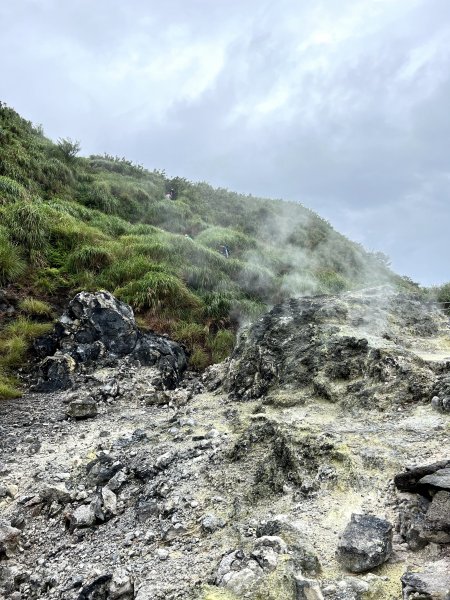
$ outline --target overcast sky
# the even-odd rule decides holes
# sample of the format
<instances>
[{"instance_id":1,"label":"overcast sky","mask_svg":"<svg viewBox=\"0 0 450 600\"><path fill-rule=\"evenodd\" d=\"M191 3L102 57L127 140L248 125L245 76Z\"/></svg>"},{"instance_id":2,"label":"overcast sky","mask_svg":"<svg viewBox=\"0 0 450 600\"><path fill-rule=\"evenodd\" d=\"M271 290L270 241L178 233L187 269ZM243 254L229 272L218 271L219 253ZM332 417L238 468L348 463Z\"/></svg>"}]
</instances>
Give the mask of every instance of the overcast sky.
<instances>
[{"instance_id":1,"label":"overcast sky","mask_svg":"<svg viewBox=\"0 0 450 600\"><path fill-rule=\"evenodd\" d=\"M256 195L300 201L331 222L335 228L369 249L389 254L394 270L426 285L450 281L450 0L1 0L0 5L0 98L36 124L41 123L49 138L70 137L81 141L83 154L106 152L131 159L151 169L164 168L168 174Z\"/></svg>"}]
</instances>

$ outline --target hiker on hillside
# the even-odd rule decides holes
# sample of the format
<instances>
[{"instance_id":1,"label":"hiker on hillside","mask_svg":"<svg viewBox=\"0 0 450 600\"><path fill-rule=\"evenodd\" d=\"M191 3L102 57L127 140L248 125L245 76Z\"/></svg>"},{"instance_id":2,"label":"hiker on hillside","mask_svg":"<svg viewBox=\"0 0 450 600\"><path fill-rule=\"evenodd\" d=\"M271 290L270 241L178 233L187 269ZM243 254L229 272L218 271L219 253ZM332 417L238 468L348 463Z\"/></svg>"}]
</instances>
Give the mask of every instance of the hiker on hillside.
<instances>
[{"instance_id":1,"label":"hiker on hillside","mask_svg":"<svg viewBox=\"0 0 450 600\"><path fill-rule=\"evenodd\" d=\"M165 194L165 198L171 200L173 200L175 195L174 189L172 188Z\"/></svg>"},{"instance_id":2,"label":"hiker on hillside","mask_svg":"<svg viewBox=\"0 0 450 600\"><path fill-rule=\"evenodd\" d=\"M221 245L220 248L220 253L227 258L229 258L230 254L230 253L229 249L227 245Z\"/></svg>"}]
</instances>

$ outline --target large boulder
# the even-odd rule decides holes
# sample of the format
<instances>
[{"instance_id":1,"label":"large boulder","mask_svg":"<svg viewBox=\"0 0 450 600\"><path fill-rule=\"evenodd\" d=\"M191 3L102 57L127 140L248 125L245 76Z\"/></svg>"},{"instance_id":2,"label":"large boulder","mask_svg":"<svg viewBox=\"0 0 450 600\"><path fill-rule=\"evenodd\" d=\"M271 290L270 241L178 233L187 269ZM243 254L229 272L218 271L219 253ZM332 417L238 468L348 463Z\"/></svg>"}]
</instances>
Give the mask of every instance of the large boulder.
<instances>
[{"instance_id":1,"label":"large boulder","mask_svg":"<svg viewBox=\"0 0 450 600\"><path fill-rule=\"evenodd\" d=\"M35 344L36 353L44 359L39 366L38 381L34 387L38 391L52 391L71 387L78 365L83 364L85 370L111 360L129 357L146 366L154 366L160 370L164 387L172 388L176 386L187 365L186 355L180 345L168 338L151 333L141 332L136 324L132 308L105 291L95 293L81 292L74 297L57 323L53 332L49 335L39 339Z\"/></svg>"},{"instance_id":2,"label":"large boulder","mask_svg":"<svg viewBox=\"0 0 450 600\"><path fill-rule=\"evenodd\" d=\"M369 515L363 515L353 514L350 522L345 529L339 542L336 556L341 566L351 572L358 573L368 571L384 563L390 556L392 552L392 526L388 521Z\"/></svg>"}]
</instances>

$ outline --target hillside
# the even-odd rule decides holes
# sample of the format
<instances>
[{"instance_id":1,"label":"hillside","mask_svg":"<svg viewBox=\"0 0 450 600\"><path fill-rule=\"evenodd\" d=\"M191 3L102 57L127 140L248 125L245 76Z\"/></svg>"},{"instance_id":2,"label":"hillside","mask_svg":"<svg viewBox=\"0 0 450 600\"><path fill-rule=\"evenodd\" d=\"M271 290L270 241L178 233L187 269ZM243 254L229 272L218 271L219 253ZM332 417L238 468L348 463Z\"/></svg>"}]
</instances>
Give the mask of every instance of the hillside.
<instances>
[{"instance_id":1,"label":"hillside","mask_svg":"<svg viewBox=\"0 0 450 600\"><path fill-rule=\"evenodd\" d=\"M253 318L268 307L289 297L310 293L331 293L387 282L409 287L411 283L393 274L387 267L384 256L368 252L338 233L322 218L298 203L262 199L213 188L205 183L192 183L182 178L170 178L160 171L149 171L124 159L110 156L79 157L79 145L64 138L55 143L44 136L42 129L21 118L13 109L0 103L0 285L4 287L0 300L0 313L3 321L0 333L0 397L18 395L17 383L11 376L13 371L22 366L32 339L48 330L49 323L75 291L106 289L131 305L138 315L140 326L168 334L189 347L191 367L200 369L226 358L233 346L235 333L240 324Z\"/></svg>"}]
</instances>

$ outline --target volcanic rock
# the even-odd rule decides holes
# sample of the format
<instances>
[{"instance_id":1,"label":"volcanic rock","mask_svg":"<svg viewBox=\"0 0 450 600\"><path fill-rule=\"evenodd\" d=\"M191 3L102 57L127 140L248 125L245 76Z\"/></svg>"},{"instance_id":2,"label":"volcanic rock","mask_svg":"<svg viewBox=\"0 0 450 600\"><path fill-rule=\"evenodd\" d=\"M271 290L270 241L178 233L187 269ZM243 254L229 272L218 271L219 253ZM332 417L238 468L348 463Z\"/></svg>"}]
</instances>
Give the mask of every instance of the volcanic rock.
<instances>
[{"instance_id":1,"label":"volcanic rock","mask_svg":"<svg viewBox=\"0 0 450 600\"><path fill-rule=\"evenodd\" d=\"M369 515L361 515L353 514L349 523L343 533L338 546L337 553L337 558L341 565L348 570L355 573L359 573L367 571L376 567L385 562L389 557L392 551L392 526L388 521Z\"/></svg>"},{"instance_id":2,"label":"volcanic rock","mask_svg":"<svg viewBox=\"0 0 450 600\"><path fill-rule=\"evenodd\" d=\"M147 366L155 366L160 370L165 387L173 388L179 381L187 365L186 356L180 345L167 338L151 333L143 333L137 327L131 307L117 299L107 291L93 293L81 292L75 296L49 336L40 339L35 343L36 352L41 357L46 350L52 352L53 356L47 356L39 366L38 380L34 388L38 391L50 391L69 388L73 383L73 373L80 364L88 366L99 362L128 356Z\"/></svg>"}]
</instances>

